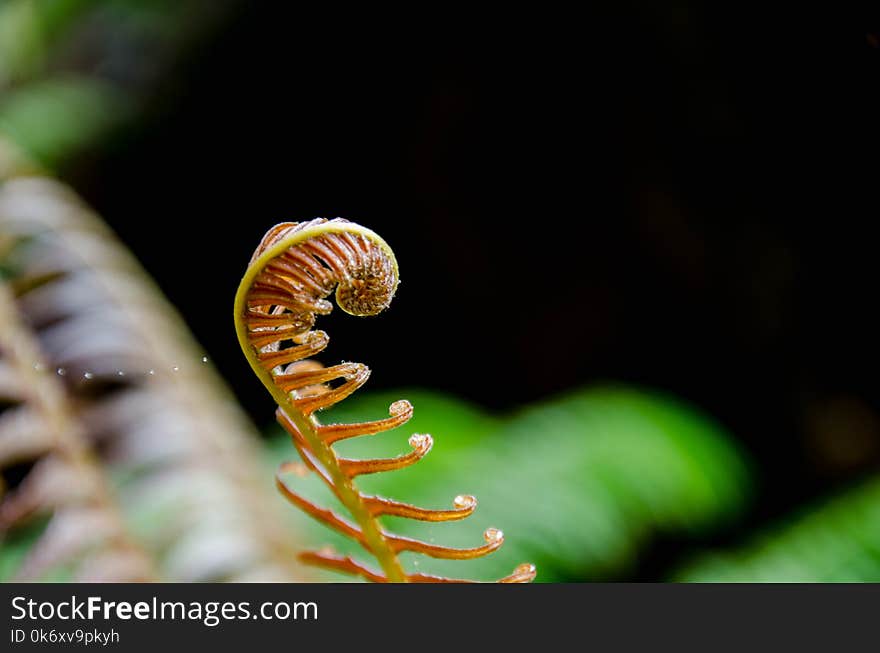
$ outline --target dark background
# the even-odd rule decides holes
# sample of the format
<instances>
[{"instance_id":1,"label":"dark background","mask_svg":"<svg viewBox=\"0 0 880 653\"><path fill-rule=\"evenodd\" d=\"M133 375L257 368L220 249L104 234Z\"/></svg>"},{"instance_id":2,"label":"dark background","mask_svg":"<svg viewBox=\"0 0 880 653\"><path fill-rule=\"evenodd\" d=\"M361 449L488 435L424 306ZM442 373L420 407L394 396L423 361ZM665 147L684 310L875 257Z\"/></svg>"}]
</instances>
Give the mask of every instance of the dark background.
<instances>
[{"instance_id":1,"label":"dark background","mask_svg":"<svg viewBox=\"0 0 880 653\"><path fill-rule=\"evenodd\" d=\"M141 123L66 175L110 223L158 281L258 423L270 422L272 401L254 381L234 342L232 298L251 253L268 227L280 221L342 216L376 229L398 253L403 282L393 309L375 320L330 319L328 361L355 358L374 367L370 388L420 384L451 392L497 410L510 410L579 385L612 379L667 391L694 403L729 427L755 460L762 495L752 520L769 520L808 499L854 482L880 463L876 287L877 271L876 208L880 53L877 32L863 23L837 33L822 21L718 11L683 2L656 8L634 5L615 15L449 15L310 15L274 4L238 3L152 92Z\"/></svg>"}]
</instances>

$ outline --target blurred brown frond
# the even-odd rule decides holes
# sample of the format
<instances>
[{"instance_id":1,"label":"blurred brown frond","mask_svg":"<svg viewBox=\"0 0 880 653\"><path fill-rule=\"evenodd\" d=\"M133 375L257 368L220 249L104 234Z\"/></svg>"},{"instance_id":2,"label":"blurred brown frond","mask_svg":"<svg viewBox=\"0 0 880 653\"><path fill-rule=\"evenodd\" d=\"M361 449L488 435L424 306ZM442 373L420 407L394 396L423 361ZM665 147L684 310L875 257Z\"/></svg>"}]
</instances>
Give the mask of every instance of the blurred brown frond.
<instances>
[{"instance_id":1,"label":"blurred brown frond","mask_svg":"<svg viewBox=\"0 0 880 653\"><path fill-rule=\"evenodd\" d=\"M119 496L128 521L145 548L158 558L159 576L180 581L302 580L301 568L291 563L289 534L281 528L271 487L260 474L255 431L191 337L185 325L114 235L68 188L47 178L11 178L0 185L0 263L15 294L14 302L46 358L47 372L66 395L90 447L97 451L119 482Z\"/></svg>"},{"instance_id":2,"label":"blurred brown frond","mask_svg":"<svg viewBox=\"0 0 880 653\"><path fill-rule=\"evenodd\" d=\"M382 569L377 571L331 550L301 553L300 559L314 565L356 575L375 582L469 582L404 571L398 554L409 551L443 559L468 559L483 556L501 547L503 532L491 527L484 532L484 544L459 550L390 533L379 522L384 515L433 522L458 520L469 516L477 506L473 496L456 496L451 509L427 509L381 497L363 494L354 482L357 476L400 469L418 462L433 446L431 435L413 434L408 441L413 451L391 458L358 460L339 457L331 445L344 439L380 433L405 424L413 413L409 401L393 402L387 419L355 424L321 424L315 413L334 405L357 390L369 378L369 369L360 363L344 363L327 368L305 359L322 351L329 341L326 332L311 330L317 314L328 314L333 307L326 299L334 290L338 306L352 315L374 315L388 307L398 284L397 265L391 250L377 235L348 221L319 219L303 223L282 223L269 231L254 254L236 297L236 325L243 350L253 368L279 404L276 417L289 434L305 465L283 464L276 482L280 491L292 504L358 543L376 558ZM354 522L311 502L284 482L280 473L292 471L299 475L312 471L317 474L350 512ZM512 583L529 582L535 578L535 566L525 563L499 582Z\"/></svg>"},{"instance_id":3,"label":"blurred brown frond","mask_svg":"<svg viewBox=\"0 0 880 653\"><path fill-rule=\"evenodd\" d=\"M18 569L15 578L24 581L40 579L50 568L61 565L68 567L73 578L82 581L139 581L153 577L152 563L130 536L110 495L100 466L92 457L79 425L72 415L60 383L49 370L29 332L21 322L11 294L5 284L0 281L0 472L13 472L17 469L27 469L26 475L13 489L0 488L0 539L12 528L34 519L49 517L48 525L31 547Z\"/></svg>"}]
</instances>

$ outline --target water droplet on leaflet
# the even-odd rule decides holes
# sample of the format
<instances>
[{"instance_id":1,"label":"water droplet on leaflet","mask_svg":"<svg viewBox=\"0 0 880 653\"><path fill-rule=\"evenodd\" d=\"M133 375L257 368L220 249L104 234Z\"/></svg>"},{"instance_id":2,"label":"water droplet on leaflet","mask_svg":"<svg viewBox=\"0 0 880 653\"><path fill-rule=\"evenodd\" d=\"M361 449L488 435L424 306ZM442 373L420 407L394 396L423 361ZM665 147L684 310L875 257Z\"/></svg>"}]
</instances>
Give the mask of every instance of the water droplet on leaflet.
<instances>
[{"instance_id":1,"label":"water droplet on leaflet","mask_svg":"<svg viewBox=\"0 0 880 653\"><path fill-rule=\"evenodd\" d=\"M476 503L475 497L468 495L459 495L454 498L453 503L454 507L458 509L465 509L474 507Z\"/></svg>"},{"instance_id":2,"label":"water droplet on leaflet","mask_svg":"<svg viewBox=\"0 0 880 653\"><path fill-rule=\"evenodd\" d=\"M208 363L209 360L207 356L203 356L201 359L201 362L205 364Z\"/></svg>"},{"instance_id":3,"label":"water droplet on leaflet","mask_svg":"<svg viewBox=\"0 0 880 653\"><path fill-rule=\"evenodd\" d=\"M155 371L154 369L150 369L148 372L149 375L155 375Z\"/></svg>"},{"instance_id":4,"label":"water droplet on leaflet","mask_svg":"<svg viewBox=\"0 0 880 653\"><path fill-rule=\"evenodd\" d=\"M84 372L83 377L87 380L93 379L94 375L92 372L87 372Z\"/></svg>"},{"instance_id":5,"label":"water droplet on leaflet","mask_svg":"<svg viewBox=\"0 0 880 653\"><path fill-rule=\"evenodd\" d=\"M412 434L408 441L410 445L414 450L421 451L426 451L430 449L433 443L431 436L427 434Z\"/></svg>"},{"instance_id":6,"label":"water droplet on leaflet","mask_svg":"<svg viewBox=\"0 0 880 653\"><path fill-rule=\"evenodd\" d=\"M59 367L57 370L57 374L60 376L65 376L67 372L66 373L66 369L62 367Z\"/></svg>"},{"instance_id":7,"label":"water droplet on leaflet","mask_svg":"<svg viewBox=\"0 0 880 653\"><path fill-rule=\"evenodd\" d=\"M173 372L178 372L180 369L180 367L178 366L173 366L172 369Z\"/></svg>"},{"instance_id":8,"label":"water droplet on leaflet","mask_svg":"<svg viewBox=\"0 0 880 653\"><path fill-rule=\"evenodd\" d=\"M38 362L33 364L33 369L38 372L41 372L45 370L45 365L40 362Z\"/></svg>"},{"instance_id":9,"label":"water droplet on leaflet","mask_svg":"<svg viewBox=\"0 0 880 653\"><path fill-rule=\"evenodd\" d=\"M119 370L118 372L117 370L117 375L121 377L123 377L125 376L125 372L123 370Z\"/></svg>"},{"instance_id":10,"label":"water droplet on leaflet","mask_svg":"<svg viewBox=\"0 0 880 653\"><path fill-rule=\"evenodd\" d=\"M494 543L503 540L504 535L502 531L496 528L488 528L484 534L484 538L487 543Z\"/></svg>"}]
</instances>

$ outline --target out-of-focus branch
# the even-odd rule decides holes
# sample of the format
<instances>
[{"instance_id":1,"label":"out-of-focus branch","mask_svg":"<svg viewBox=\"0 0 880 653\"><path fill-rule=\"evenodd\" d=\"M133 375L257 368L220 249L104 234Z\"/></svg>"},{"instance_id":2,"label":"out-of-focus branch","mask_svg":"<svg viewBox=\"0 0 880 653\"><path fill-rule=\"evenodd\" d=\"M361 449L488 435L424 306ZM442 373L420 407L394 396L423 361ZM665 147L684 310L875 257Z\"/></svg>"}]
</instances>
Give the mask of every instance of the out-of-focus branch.
<instances>
[{"instance_id":1,"label":"out-of-focus branch","mask_svg":"<svg viewBox=\"0 0 880 653\"><path fill-rule=\"evenodd\" d=\"M21 167L12 166L13 176L0 186L0 262L15 293L14 304L45 354L47 369L62 386L90 444L119 481L119 496L128 522L144 547L158 558L160 576L183 581L232 580L302 580L289 532L281 526L280 502L269 479L260 470L257 434L176 313L109 229L65 186L47 178L15 176Z\"/></svg>"}]
</instances>

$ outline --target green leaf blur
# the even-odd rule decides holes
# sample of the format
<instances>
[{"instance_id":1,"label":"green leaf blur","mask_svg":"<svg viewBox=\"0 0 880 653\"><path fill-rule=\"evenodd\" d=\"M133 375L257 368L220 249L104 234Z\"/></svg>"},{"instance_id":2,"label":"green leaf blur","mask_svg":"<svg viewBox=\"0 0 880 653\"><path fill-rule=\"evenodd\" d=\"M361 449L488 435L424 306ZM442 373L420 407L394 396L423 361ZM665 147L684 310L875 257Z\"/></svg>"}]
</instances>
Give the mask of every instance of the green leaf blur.
<instances>
[{"instance_id":1,"label":"green leaf blur","mask_svg":"<svg viewBox=\"0 0 880 653\"><path fill-rule=\"evenodd\" d=\"M488 579L505 574L523 560L538 564L540 581L607 579L633 565L648 539L655 534L698 535L739 513L747 500L748 476L745 465L721 428L688 406L668 398L629 388L608 387L577 391L503 419L487 415L468 403L424 391L406 390L355 397L321 416L324 422L367 420L381 417L391 402L404 396L414 403L415 416L408 425L389 434L349 441L337 447L346 457L393 455L406 450L406 437L413 432L434 434L435 448L419 465L398 472L359 479L359 485L367 491L429 507L448 507L456 494L475 494L480 505L472 518L461 523L429 524L393 519L387 522L393 530L440 543L469 547L480 543L481 530L492 525L506 532L505 546L488 558L469 562L418 561L420 571ZM310 529L314 545L330 542L341 551L357 553L350 543L291 510L297 527ZM297 457L286 436L273 439L273 463ZM313 492L320 492L314 479L307 479Z\"/></svg>"},{"instance_id":2,"label":"green leaf blur","mask_svg":"<svg viewBox=\"0 0 880 653\"><path fill-rule=\"evenodd\" d=\"M880 482L873 480L800 514L754 538L740 550L703 554L684 567L674 576L674 580L700 582L876 582L880 577Z\"/></svg>"}]
</instances>

